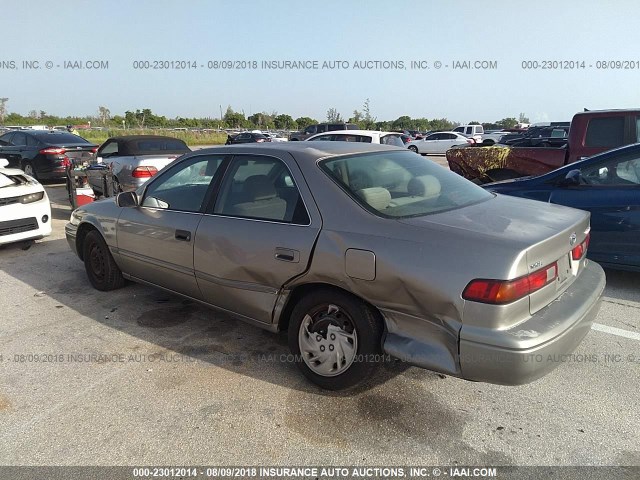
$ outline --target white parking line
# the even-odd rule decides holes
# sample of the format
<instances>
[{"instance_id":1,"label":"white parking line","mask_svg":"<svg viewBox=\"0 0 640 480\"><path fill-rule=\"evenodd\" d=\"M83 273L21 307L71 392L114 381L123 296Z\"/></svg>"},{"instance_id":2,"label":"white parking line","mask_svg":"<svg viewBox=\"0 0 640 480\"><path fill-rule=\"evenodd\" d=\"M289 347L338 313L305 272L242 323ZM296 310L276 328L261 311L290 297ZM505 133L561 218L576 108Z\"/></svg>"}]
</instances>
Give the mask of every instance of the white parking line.
<instances>
[{"instance_id":1,"label":"white parking line","mask_svg":"<svg viewBox=\"0 0 640 480\"><path fill-rule=\"evenodd\" d=\"M633 332L626 330L613 327L597 323L593 323L592 329L595 330L615 335L631 339L640 341L640 333Z\"/></svg>"}]
</instances>

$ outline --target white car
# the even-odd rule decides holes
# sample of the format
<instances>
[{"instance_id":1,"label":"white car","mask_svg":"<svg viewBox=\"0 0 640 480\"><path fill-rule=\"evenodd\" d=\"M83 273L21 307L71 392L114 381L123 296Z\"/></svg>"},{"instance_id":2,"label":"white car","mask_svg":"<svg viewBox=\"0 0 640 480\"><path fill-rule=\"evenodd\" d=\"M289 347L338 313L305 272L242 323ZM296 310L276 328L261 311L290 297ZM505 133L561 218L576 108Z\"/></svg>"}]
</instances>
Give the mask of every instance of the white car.
<instances>
[{"instance_id":1,"label":"white car","mask_svg":"<svg viewBox=\"0 0 640 480\"><path fill-rule=\"evenodd\" d=\"M389 145L403 147L405 146L401 138L402 134L395 132L385 132L366 130L341 130L322 133L314 135L306 139L306 141L335 141L358 142Z\"/></svg>"},{"instance_id":2,"label":"white car","mask_svg":"<svg viewBox=\"0 0 640 480\"><path fill-rule=\"evenodd\" d=\"M462 145L473 144L474 140L467 137L459 133L450 131L432 133L423 139L410 141L407 145L407 148L419 154L443 154L452 147Z\"/></svg>"},{"instance_id":3,"label":"white car","mask_svg":"<svg viewBox=\"0 0 640 480\"><path fill-rule=\"evenodd\" d=\"M22 170L5 168L9 162L5 159L0 159L0 245L9 243L39 239L51 234L51 209L48 197L42 185L35 179L25 174Z\"/></svg>"},{"instance_id":4,"label":"white car","mask_svg":"<svg viewBox=\"0 0 640 480\"><path fill-rule=\"evenodd\" d=\"M276 133L268 133L262 132L263 134L264 135L271 139L271 142L286 142L289 140L288 139Z\"/></svg>"}]
</instances>

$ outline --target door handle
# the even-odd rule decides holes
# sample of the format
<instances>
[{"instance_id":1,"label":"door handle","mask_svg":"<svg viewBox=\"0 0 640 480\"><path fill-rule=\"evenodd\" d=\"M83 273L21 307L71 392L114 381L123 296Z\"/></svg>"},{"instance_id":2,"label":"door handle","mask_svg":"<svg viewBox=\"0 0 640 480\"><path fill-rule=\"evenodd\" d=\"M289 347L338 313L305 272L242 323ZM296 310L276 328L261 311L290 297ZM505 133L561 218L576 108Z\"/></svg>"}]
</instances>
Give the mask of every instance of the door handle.
<instances>
[{"instance_id":1,"label":"door handle","mask_svg":"<svg viewBox=\"0 0 640 480\"><path fill-rule=\"evenodd\" d=\"M183 241L190 242L191 238L191 232L184 230L176 230L175 233L175 239L178 240Z\"/></svg>"},{"instance_id":2,"label":"door handle","mask_svg":"<svg viewBox=\"0 0 640 480\"><path fill-rule=\"evenodd\" d=\"M299 251L291 249L278 247L275 250L275 257L277 260L290 262L295 263L299 263Z\"/></svg>"}]
</instances>

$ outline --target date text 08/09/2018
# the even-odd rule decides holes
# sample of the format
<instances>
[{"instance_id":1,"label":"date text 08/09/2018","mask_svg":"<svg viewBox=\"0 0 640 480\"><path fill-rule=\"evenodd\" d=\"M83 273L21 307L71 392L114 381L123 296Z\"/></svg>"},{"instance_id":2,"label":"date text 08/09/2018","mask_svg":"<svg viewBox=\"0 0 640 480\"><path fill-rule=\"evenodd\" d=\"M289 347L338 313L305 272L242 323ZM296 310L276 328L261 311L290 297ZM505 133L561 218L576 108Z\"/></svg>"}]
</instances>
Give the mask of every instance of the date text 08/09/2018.
<instances>
[{"instance_id":1,"label":"date text 08/09/2018","mask_svg":"<svg viewBox=\"0 0 640 480\"><path fill-rule=\"evenodd\" d=\"M353 61L345 60L252 60L219 59L202 62L195 60L134 60L131 65L135 70L193 70L197 69L212 70L329 70L421 70L437 69L495 70L499 67L497 60L451 60L447 61L413 60L409 61L401 60L357 60Z\"/></svg>"}]
</instances>

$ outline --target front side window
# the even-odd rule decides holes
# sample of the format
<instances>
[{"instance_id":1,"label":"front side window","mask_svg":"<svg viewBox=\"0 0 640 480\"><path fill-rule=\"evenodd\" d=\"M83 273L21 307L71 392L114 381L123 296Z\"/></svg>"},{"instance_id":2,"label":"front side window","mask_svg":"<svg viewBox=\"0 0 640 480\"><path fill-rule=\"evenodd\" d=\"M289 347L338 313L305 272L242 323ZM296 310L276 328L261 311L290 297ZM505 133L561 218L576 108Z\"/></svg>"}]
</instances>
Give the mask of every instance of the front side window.
<instances>
[{"instance_id":1,"label":"front side window","mask_svg":"<svg viewBox=\"0 0 640 480\"><path fill-rule=\"evenodd\" d=\"M312 126L308 126L305 130L305 134L309 134L311 135L316 133L316 126L314 125L310 125Z\"/></svg>"},{"instance_id":2,"label":"front side window","mask_svg":"<svg viewBox=\"0 0 640 480\"><path fill-rule=\"evenodd\" d=\"M454 173L443 168L431 161L407 151L392 151L369 154L362 154L325 160L320 163L321 168L345 190L357 202L367 209L381 216L398 218L427 215L468 205L492 198L492 194Z\"/></svg>"},{"instance_id":3,"label":"front side window","mask_svg":"<svg viewBox=\"0 0 640 480\"><path fill-rule=\"evenodd\" d=\"M145 192L142 207L167 209L188 212L202 212L207 191L224 158L222 155L200 155L189 158L177 164L170 169L164 172L149 185Z\"/></svg>"},{"instance_id":4,"label":"front side window","mask_svg":"<svg viewBox=\"0 0 640 480\"><path fill-rule=\"evenodd\" d=\"M587 184L592 185L627 186L636 186L640 185L640 155L636 154L621 156L609 161L581 169L581 173L583 178Z\"/></svg>"},{"instance_id":5,"label":"front side window","mask_svg":"<svg viewBox=\"0 0 640 480\"><path fill-rule=\"evenodd\" d=\"M298 190L293 178L285 164L274 157L254 156L247 155L234 158L226 174L222 184L219 196L214 209L215 214L244 218L308 225L309 218Z\"/></svg>"}]
</instances>

